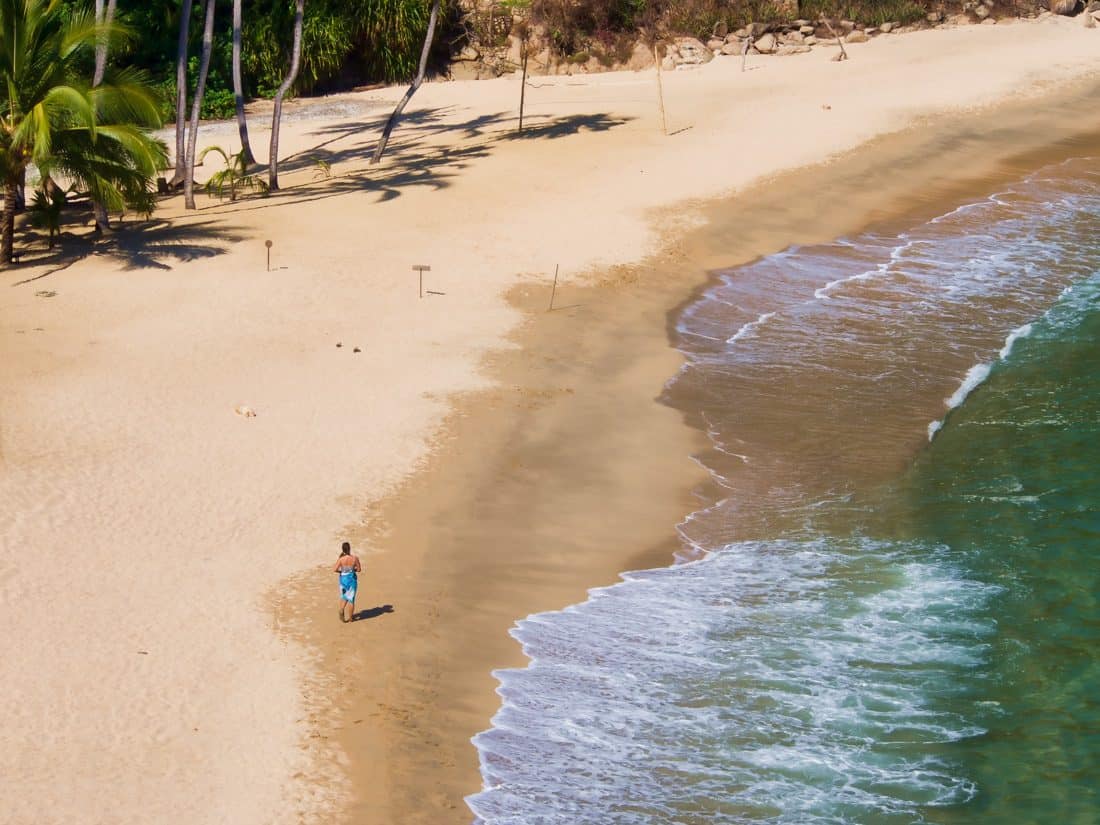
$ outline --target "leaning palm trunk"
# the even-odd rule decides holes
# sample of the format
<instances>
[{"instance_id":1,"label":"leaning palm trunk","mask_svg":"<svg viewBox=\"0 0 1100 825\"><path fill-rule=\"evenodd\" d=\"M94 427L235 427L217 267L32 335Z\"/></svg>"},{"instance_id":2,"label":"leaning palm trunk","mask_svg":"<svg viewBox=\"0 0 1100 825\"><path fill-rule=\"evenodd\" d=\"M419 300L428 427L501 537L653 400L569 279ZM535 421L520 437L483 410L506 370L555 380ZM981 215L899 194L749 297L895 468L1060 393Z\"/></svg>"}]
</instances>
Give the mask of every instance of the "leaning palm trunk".
<instances>
[{"instance_id":1,"label":"leaning palm trunk","mask_svg":"<svg viewBox=\"0 0 1100 825\"><path fill-rule=\"evenodd\" d=\"M288 73L275 94L271 137L269 151L269 189L273 191L278 190L278 153L279 133L281 122L282 105L284 97L296 79L299 69L304 8L304 0L296 0L296 10L294 23L291 62Z\"/></svg>"},{"instance_id":2,"label":"leaning palm trunk","mask_svg":"<svg viewBox=\"0 0 1100 825\"><path fill-rule=\"evenodd\" d=\"M404 96L397 105L388 120L370 162L373 166L379 162L386 148L390 136L407 104L423 82L440 6L440 0L434 0L430 14L429 23L420 59L416 77Z\"/></svg>"},{"instance_id":3,"label":"leaning palm trunk","mask_svg":"<svg viewBox=\"0 0 1100 825\"><path fill-rule=\"evenodd\" d=\"M200 123L200 114L211 57L214 24L215 0L205 0L205 19L199 75L193 101L185 163L185 208L196 209L194 194L194 170L198 131Z\"/></svg>"},{"instance_id":4,"label":"leaning palm trunk","mask_svg":"<svg viewBox=\"0 0 1100 825\"><path fill-rule=\"evenodd\" d=\"M255 158L250 146L244 104L243 86L241 72L241 50L242 0L233 0L232 43L232 77L237 121L242 149L242 155L245 168L255 162Z\"/></svg>"},{"instance_id":5,"label":"leaning palm trunk","mask_svg":"<svg viewBox=\"0 0 1100 825\"><path fill-rule=\"evenodd\" d=\"M172 184L177 185L185 179L186 159L185 152L187 123L186 118L187 90L187 59L189 35L189 25L192 13L193 0L182 0L181 15L177 51L177 87L175 137L175 160L176 166Z\"/></svg>"},{"instance_id":6,"label":"leaning palm trunk","mask_svg":"<svg viewBox=\"0 0 1100 825\"><path fill-rule=\"evenodd\" d=\"M102 35L97 44L95 54L95 65L92 86L97 87L102 83L105 75L109 44L107 38ZM95 9L95 20L98 25L108 28L113 25L116 8L116 0L108 0L104 9L104 0L96 0ZM110 230L109 217L106 207L98 201L93 201L93 209L96 232L103 233Z\"/></svg>"}]
</instances>

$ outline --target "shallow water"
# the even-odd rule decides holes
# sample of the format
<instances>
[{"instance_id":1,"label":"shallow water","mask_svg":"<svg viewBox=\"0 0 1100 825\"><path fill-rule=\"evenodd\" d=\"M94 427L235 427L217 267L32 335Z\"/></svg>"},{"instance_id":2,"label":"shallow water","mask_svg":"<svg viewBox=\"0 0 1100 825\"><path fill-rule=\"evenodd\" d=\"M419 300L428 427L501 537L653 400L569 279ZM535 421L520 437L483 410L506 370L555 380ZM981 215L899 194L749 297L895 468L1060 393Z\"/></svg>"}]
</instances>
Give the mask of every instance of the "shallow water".
<instances>
[{"instance_id":1,"label":"shallow water","mask_svg":"<svg viewBox=\"0 0 1100 825\"><path fill-rule=\"evenodd\" d=\"M634 574L564 611L529 617L513 631L532 660L529 668L497 672L503 704L490 729L476 737L486 789L467 801L483 823L824 823L1100 821L1100 709L1095 700L1100 674L1091 653L1100 636L1095 556L1100 547L1100 393L1092 377L1100 358L1100 177L1091 158L1056 164L930 220L784 252L723 273L678 319L678 343L689 362L668 387L666 401L706 424L714 448L699 459L711 470L725 497L683 521L683 564Z\"/></svg>"}]
</instances>

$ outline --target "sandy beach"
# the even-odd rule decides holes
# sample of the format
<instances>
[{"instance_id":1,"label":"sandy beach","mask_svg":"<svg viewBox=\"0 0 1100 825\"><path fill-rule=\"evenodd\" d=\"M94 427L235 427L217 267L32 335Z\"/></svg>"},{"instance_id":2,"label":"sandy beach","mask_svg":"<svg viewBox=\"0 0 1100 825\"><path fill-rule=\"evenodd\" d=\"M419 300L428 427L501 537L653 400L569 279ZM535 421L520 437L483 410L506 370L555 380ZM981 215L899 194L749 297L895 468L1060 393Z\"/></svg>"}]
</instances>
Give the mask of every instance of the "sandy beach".
<instances>
[{"instance_id":1,"label":"sandy beach","mask_svg":"<svg viewBox=\"0 0 1100 825\"><path fill-rule=\"evenodd\" d=\"M823 51L783 58L727 59L663 76L670 135L661 134L653 72L530 79L527 131L514 133L520 79L428 84L416 95L381 167L366 160L399 87L293 103L283 128L283 192L230 204L201 196L197 213L170 199L147 225L127 219L117 239L92 247L78 226L59 255L4 271L0 308L0 611L5 621L0 788L9 822L469 822L462 798L480 787L472 735L485 727L497 706L491 669L524 664L507 630L518 617L574 602L621 571L671 561L677 521L708 491L691 454L704 446L698 431L656 400L681 361L665 335L670 314L713 269L806 240L824 239L1000 175L1013 154L1051 151L1088 127L1100 34L1070 18L924 32L854 44L842 64ZM345 537L364 560L359 622L341 627L331 566ZM202 139L235 149L233 126L213 124ZM260 108L253 122L255 147L267 146ZM555 266L562 273L553 312L547 312ZM420 298L414 264L430 265Z\"/></svg>"}]
</instances>

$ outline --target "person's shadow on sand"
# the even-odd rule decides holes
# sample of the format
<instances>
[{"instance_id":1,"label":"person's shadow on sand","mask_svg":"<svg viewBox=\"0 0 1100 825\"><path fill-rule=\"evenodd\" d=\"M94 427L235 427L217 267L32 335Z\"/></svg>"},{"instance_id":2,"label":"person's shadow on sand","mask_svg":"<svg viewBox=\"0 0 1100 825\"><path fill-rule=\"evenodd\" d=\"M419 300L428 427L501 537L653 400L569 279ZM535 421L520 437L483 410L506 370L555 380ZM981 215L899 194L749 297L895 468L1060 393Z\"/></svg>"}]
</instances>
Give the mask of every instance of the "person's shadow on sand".
<instances>
[{"instance_id":1,"label":"person's shadow on sand","mask_svg":"<svg viewBox=\"0 0 1100 825\"><path fill-rule=\"evenodd\" d=\"M394 613L394 605L387 604L371 608L362 610L354 614L351 621L358 621L372 619L385 614Z\"/></svg>"}]
</instances>

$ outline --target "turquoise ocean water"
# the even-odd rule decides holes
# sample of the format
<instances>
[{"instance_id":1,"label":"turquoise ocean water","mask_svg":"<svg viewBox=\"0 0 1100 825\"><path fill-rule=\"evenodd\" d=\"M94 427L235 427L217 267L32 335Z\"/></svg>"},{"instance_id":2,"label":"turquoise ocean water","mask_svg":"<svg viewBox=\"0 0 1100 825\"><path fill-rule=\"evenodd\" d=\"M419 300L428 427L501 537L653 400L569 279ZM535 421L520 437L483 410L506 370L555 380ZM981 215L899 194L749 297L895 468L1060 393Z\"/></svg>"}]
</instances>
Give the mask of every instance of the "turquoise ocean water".
<instances>
[{"instance_id":1,"label":"turquoise ocean water","mask_svg":"<svg viewBox=\"0 0 1100 825\"><path fill-rule=\"evenodd\" d=\"M725 272L681 314L677 342L688 362L668 386L667 400L705 427L714 448L697 458L711 471L723 495L682 522L683 559L669 568L633 573L564 611L527 617L512 631L532 660L528 668L498 672L502 705L490 729L475 738L486 788L468 800L478 823L584 823L1100 823L1100 382L1100 176L1095 159L1077 159L1049 167L934 218L784 252Z\"/></svg>"}]
</instances>

